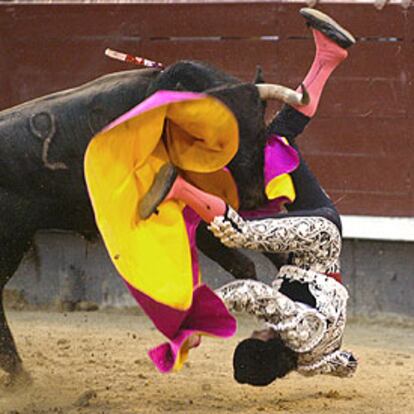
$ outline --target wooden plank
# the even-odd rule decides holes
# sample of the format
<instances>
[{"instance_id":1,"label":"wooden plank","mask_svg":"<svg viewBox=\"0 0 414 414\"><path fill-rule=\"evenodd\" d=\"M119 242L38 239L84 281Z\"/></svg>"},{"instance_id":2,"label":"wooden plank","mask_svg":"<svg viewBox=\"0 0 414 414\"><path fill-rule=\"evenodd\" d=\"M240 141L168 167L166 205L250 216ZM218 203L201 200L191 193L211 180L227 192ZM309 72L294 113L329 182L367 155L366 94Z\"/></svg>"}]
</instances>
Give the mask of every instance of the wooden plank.
<instances>
[{"instance_id":1,"label":"wooden plank","mask_svg":"<svg viewBox=\"0 0 414 414\"><path fill-rule=\"evenodd\" d=\"M286 27L286 15L291 12L285 8L281 9L277 3L239 4L202 4L180 4L100 5L16 5L12 7L1 7L3 13L13 24L17 31L16 35L30 37L37 33L39 27L48 27L48 31L43 33L41 37L61 37L68 28L79 35L86 36L95 36L101 34L115 34L149 38L156 37L181 36L219 36L242 37L269 35ZM300 20L303 30L303 20L296 15L296 19ZM65 14L65 22L60 18ZM296 11L300 6L295 6Z\"/></svg>"},{"instance_id":2,"label":"wooden plank","mask_svg":"<svg viewBox=\"0 0 414 414\"><path fill-rule=\"evenodd\" d=\"M9 56L17 70L13 77L20 76L25 65L30 62L31 69L29 75L37 83L33 77L39 67L38 75L50 76L49 84L54 84L53 77L60 73L71 73L69 81L80 83L106 71L116 70L121 67L102 55L107 46L128 51L161 61L167 64L179 59L191 58L210 62L246 81L251 81L256 67L256 63L260 63L265 71L266 79L271 82L284 83L294 88L300 83L307 69L301 70L302 63L295 65L291 60L286 62L286 53L281 52L281 43L251 40L193 41L139 41L120 39L89 39L82 42L82 48L72 37L45 41L15 41L12 48L13 54ZM402 102L406 92L405 83L391 77L365 78L357 73L355 77L351 71L351 64L338 70L331 79L322 100L321 113L325 116L367 116L375 117L392 116L405 117L405 109ZM240 49L247 56L253 56L256 58L238 59ZM70 86L58 82L52 89ZM299 62L305 61L297 55L295 59ZM28 99L30 94L24 94L20 97ZM41 89L41 85L35 85L36 89ZM384 107L384 100L390 104ZM128 65L123 65L122 69L127 69ZM40 94L48 92L37 90ZM74 66L78 70L73 73ZM286 50L286 43L282 48Z\"/></svg>"},{"instance_id":3,"label":"wooden plank","mask_svg":"<svg viewBox=\"0 0 414 414\"><path fill-rule=\"evenodd\" d=\"M132 69L134 66L114 61L104 56L104 49L109 46L115 49L124 50L169 64L176 60L189 58L207 61L247 81L252 81L256 67L256 61L252 59L233 59L242 48L248 55L263 56L277 56L277 43L242 40L233 40L216 42L208 41L195 41L181 42L161 41L139 42L132 40L116 39L112 42L100 39L84 41L81 48L77 42L69 38L40 41L14 42L13 46L14 53L9 54L9 60L13 62L15 70L7 75L17 85L19 80L25 79L24 83L6 103L2 102L3 107L18 103L28 99L85 82L98 76L112 71ZM272 67L270 71L278 71Z\"/></svg>"},{"instance_id":4,"label":"wooden plank","mask_svg":"<svg viewBox=\"0 0 414 414\"><path fill-rule=\"evenodd\" d=\"M304 153L304 157L323 185L328 190L345 190L348 192L363 192L377 194L384 194L403 196L408 195L412 188L411 174L413 165L412 158L410 154L404 157L391 154L384 156L380 156L375 154L367 156L341 155L342 156L320 155L316 155Z\"/></svg>"},{"instance_id":5,"label":"wooden plank","mask_svg":"<svg viewBox=\"0 0 414 414\"><path fill-rule=\"evenodd\" d=\"M278 53L278 42L265 42L246 39L247 40L196 41L198 40L186 41L144 41L142 44L142 54L169 64L179 59L189 59L205 61L210 63L223 70L227 71L245 81L252 81L258 63L265 62L268 70L273 73L278 71L277 59Z\"/></svg>"},{"instance_id":6,"label":"wooden plank","mask_svg":"<svg viewBox=\"0 0 414 414\"><path fill-rule=\"evenodd\" d=\"M0 5L1 22L15 28L17 36L31 37L46 26L48 31L43 30L42 38L58 37L75 33L85 36L91 36L113 34L144 37L177 36L226 36L235 37L265 36L277 34L287 37L302 36L305 30L303 20L297 13L302 4L277 2L235 3L119 4L115 5L101 4L97 5L89 4L78 5L74 4L22 5ZM345 24L360 37L402 37L404 33L404 11L398 7L388 7L381 11L376 10L372 5L360 4L350 6L346 4L323 4L320 8Z\"/></svg>"},{"instance_id":7,"label":"wooden plank","mask_svg":"<svg viewBox=\"0 0 414 414\"><path fill-rule=\"evenodd\" d=\"M405 30L406 28L405 36L408 42L413 42L414 40L414 5L411 5L409 9L405 15Z\"/></svg>"},{"instance_id":8,"label":"wooden plank","mask_svg":"<svg viewBox=\"0 0 414 414\"><path fill-rule=\"evenodd\" d=\"M372 42L358 45L351 49L349 58L334 73L328 82L321 101L320 115L326 117L396 117L401 118L406 116L406 100L408 81L405 73L404 42ZM277 61L274 72L264 59L264 68L268 81L282 83L294 88L302 81L308 70L313 59L314 49L311 40L279 41Z\"/></svg>"},{"instance_id":9,"label":"wooden plank","mask_svg":"<svg viewBox=\"0 0 414 414\"><path fill-rule=\"evenodd\" d=\"M177 59L186 58L205 60L216 64L233 73L237 73L241 78L248 79L245 75L249 75L254 64L259 64L263 67L267 80L276 81L305 75L312 62L314 55L314 42L310 39L293 39L278 41L254 39L226 40L212 40L150 41L143 41L143 54L150 56L154 55L158 59L170 63ZM399 81L404 63L404 59L401 52L402 42L390 43L373 42L357 45L352 49L350 58L335 71L334 77L344 78L348 77L373 79L380 78L391 78ZM241 49L245 58L239 59Z\"/></svg>"},{"instance_id":10,"label":"wooden plank","mask_svg":"<svg viewBox=\"0 0 414 414\"><path fill-rule=\"evenodd\" d=\"M329 14L350 30L358 38L364 37L367 38L382 38L393 37L402 38L404 35L404 29L406 12L400 6L390 5L381 10L377 10L372 4L363 4L359 3L347 4L324 4L318 5L318 9Z\"/></svg>"},{"instance_id":11,"label":"wooden plank","mask_svg":"<svg viewBox=\"0 0 414 414\"><path fill-rule=\"evenodd\" d=\"M363 215L384 216L389 216L412 217L414 209L410 195L401 196L401 195L382 195L363 193L348 193L341 191L334 191L330 190L329 194L341 214Z\"/></svg>"},{"instance_id":12,"label":"wooden plank","mask_svg":"<svg viewBox=\"0 0 414 414\"><path fill-rule=\"evenodd\" d=\"M405 61L403 52L404 42L387 42L373 41L371 42L359 42L349 50L349 57L334 72L333 77L346 78L344 77L377 79L378 78L391 78L396 80L400 80ZM309 36L309 39L292 39L279 41L278 48L279 55L272 58L277 60L278 64L278 72L273 75L277 76L281 76L285 77L285 73L289 72L303 76L305 75L313 60L315 52L315 48L313 40ZM267 61L263 63L266 68Z\"/></svg>"},{"instance_id":13,"label":"wooden plank","mask_svg":"<svg viewBox=\"0 0 414 414\"><path fill-rule=\"evenodd\" d=\"M320 116L333 117L359 117L384 118L388 117L397 118L406 118L405 95L404 86L401 82L390 79L365 79L357 80L332 78L323 96L320 107ZM299 83L299 79L295 82Z\"/></svg>"},{"instance_id":14,"label":"wooden plank","mask_svg":"<svg viewBox=\"0 0 414 414\"><path fill-rule=\"evenodd\" d=\"M9 75L13 66L11 65L11 61L7 58L10 54L9 49L9 44L5 41L5 37L0 36L0 56L4 56L0 61L0 92L1 90L0 98L0 102L8 99L12 94L12 87L11 80Z\"/></svg>"},{"instance_id":15,"label":"wooden plank","mask_svg":"<svg viewBox=\"0 0 414 414\"><path fill-rule=\"evenodd\" d=\"M317 114L315 119L311 121L301 137L297 141L300 147L308 154L316 155L320 154L337 156L348 155L363 155L384 156L388 154L406 156L411 153L414 165L414 145L410 130L414 126L406 120L399 120L398 122L392 118L385 119L361 118L320 118Z\"/></svg>"},{"instance_id":16,"label":"wooden plank","mask_svg":"<svg viewBox=\"0 0 414 414\"><path fill-rule=\"evenodd\" d=\"M11 52L8 56L8 60L14 69L6 74L12 85L17 85L9 95L0 97L0 108L6 108L36 97L67 88L74 87L107 73L137 68L134 66L115 61L104 56L104 50L108 46L107 42L100 40L85 42L81 46L68 38L58 40L52 40L41 42L15 42ZM114 41L110 46L127 50L137 47L136 41Z\"/></svg>"},{"instance_id":17,"label":"wooden plank","mask_svg":"<svg viewBox=\"0 0 414 414\"><path fill-rule=\"evenodd\" d=\"M396 122L407 117L407 110L405 104L405 96L406 92L403 85L398 81L394 81L391 79L359 79L355 80L351 78L340 79L332 77L323 93L318 112L318 117L323 118L370 118L374 119L383 118L395 118ZM289 80L283 79L277 81L281 83L294 88L301 83L303 77L293 77Z\"/></svg>"},{"instance_id":18,"label":"wooden plank","mask_svg":"<svg viewBox=\"0 0 414 414\"><path fill-rule=\"evenodd\" d=\"M407 93L406 98L406 102L408 117L414 120L414 104L413 106L414 98L414 63L413 59L414 47L414 40L410 40L405 42L404 46L405 64L405 68L406 90ZM414 24L411 28L414 29ZM414 15L414 9L413 12Z\"/></svg>"}]
</instances>

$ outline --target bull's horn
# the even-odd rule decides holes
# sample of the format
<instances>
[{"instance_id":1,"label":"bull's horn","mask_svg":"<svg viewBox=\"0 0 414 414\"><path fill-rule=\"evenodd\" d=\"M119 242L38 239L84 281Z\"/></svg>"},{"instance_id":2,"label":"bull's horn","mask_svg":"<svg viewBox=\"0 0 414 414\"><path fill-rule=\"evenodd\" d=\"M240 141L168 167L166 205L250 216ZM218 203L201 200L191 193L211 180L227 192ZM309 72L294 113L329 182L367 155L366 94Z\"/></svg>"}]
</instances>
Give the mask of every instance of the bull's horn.
<instances>
[{"instance_id":1,"label":"bull's horn","mask_svg":"<svg viewBox=\"0 0 414 414\"><path fill-rule=\"evenodd\" d=\"M305 86L301 84L302 93L297 92L289 88L280 85L274 84L257 84L256 86L258 89L261 100L275 99L280 100L290 105L306 105L310 103L310 98Z\"/></svg>"}]
</instances>

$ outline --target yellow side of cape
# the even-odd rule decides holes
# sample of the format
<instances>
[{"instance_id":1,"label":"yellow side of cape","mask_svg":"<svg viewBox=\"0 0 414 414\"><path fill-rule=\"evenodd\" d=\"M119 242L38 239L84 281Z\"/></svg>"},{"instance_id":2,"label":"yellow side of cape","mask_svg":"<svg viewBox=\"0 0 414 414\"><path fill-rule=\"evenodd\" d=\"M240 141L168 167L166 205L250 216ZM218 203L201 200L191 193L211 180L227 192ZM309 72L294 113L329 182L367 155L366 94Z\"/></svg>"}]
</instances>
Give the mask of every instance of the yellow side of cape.
<instances>
[{"instance_id":1,"label":"yellow side of cape","mask_svg":"<svg viewBox=\"0 0 414 414\"><path fill-rule=\"evenodd\" d=\"M224 104L214 98L202 96L203 98L170 103L139 114L95 136L89 145L85 157L85 176L97 223L111 258L118 271L127 282L156 301L179 310L187 310L192 304L193 283L190 248L182 212L184 204L173 201L162 203L157 214L144 221L139 220L137 213L138 203L149 188L157 172L165 162L171 161L185 171L201 173L212 173L224 167L234 156L238 147L238 126L233 114ZM166 139L162 139L165 120L167 133Z\"/></svg>"},{"instance_id":2,"label":"yellow side of cape","mask_svg":"<svg viewBox=\"0 0 414 414\"><path fill-rule=\"evenodd\" d=\"M266 195L269 200L273 200L280 197L286 197L291 202L295 201L296 195L295 188L292 179L290 175L286 173L278 176L272 179L266 186L265 191Z\"/></svg>"},{"instance_id":3,"label":"yellow side of cape","mask_svg":"<svg viewBox=\"0 0 414 414\"><path fill-rule=\"evenodd\" d=\"M280 197L287 198L291 203L295 200L296 196L296 192L294 184L290 174L286 173L273 178L266 186L265 191L266 195L269 200L273 200ZM280 137L286 145L289 145L288 140L284 137Z\"/></svg>"}]
</instances>

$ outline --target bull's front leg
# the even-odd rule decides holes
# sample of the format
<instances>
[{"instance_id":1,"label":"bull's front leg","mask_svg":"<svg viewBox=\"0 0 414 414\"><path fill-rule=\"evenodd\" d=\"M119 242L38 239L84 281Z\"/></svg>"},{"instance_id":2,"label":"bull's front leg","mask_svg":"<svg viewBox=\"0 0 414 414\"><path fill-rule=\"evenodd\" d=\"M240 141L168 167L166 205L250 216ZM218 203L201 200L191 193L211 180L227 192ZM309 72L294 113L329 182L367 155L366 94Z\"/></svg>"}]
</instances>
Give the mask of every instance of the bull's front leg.
<instances>
[{"instance_id":1,"label":"bull's front leg","mask_svg":"<svg viewBox=\"0 0 414 414\"><path fill-rule=\"evenodd\" d=\"M10 277L8 274L2 273L0 277L0 368L10 375L9 376L4 385L10 387L31 384L31 378L29 373L25 371L9 326L5 314L3 299L4 286Z\"/></svg>"},{"instance_id":2,"label":"bull's front leg","mask_svg":"<svg viewBox=\"0 0 414 414\"><path fill-rule=\"evenodd\" d=\"M0 189L0 368L10 375L5 384L9 386L27 384L31 382L29 374L25 371L9 326L5 314L3 302L3 293L5 286L16 271L22 259L24 254L30 246L34 231L29 230L22 221L25 217L29 217L29 207L25 201L9 193Z\"/></svg>"},{"instance_id":3,"label":"bull's front leg","mask_svg":"<svg viewBox=\"0 0 414 414\"><path fill-rule=\"evenodd\" d=\"M22 361L19 355L5 315L3 301L3 292L4 286L0 288L0 368L9 374L9 376L4 385L9 388L14 386L29 385L31 382L31 376L23 367Z\"/></svg>"}]
</instances>

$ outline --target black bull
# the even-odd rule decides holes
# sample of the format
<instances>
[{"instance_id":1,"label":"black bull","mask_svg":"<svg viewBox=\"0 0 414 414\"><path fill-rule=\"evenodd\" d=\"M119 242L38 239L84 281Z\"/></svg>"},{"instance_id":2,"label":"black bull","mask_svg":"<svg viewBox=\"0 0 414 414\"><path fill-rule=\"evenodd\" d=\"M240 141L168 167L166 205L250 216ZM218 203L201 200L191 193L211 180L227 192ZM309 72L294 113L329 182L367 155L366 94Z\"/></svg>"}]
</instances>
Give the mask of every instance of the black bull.
<instances>
[{"instance_id":1,"label":"black bull","mask_svg":"<svg viewBox=\"0 0 414 414\"><path fill-rule=\"evenodd\" d=\"M83 176L83 160L85 151L91 138L106 125L159 89L178 89L196 91L205 91L224 102L233 112L238 120L240 133L240 150L229 165L239 189L241 209L254 209L265 201L263 176L264 150L266 135L264 117L265 106L254 84L243 84L235 78L202 64L182 61L162 72L150 69L121 72L108 75L76 88L49 95L0 112L0 339L0 367L14 377L24 373L13 338L4 315L2 295L4 286L16 270L24 254L30 246L35 232L41 229L60 229L74 231L89 237L97 234L95 223ZM253 263L239 252L224 248L201 228L198 237L199 246L204 252L238 277L256 277Z\"/></svg>"}]
</instances>

